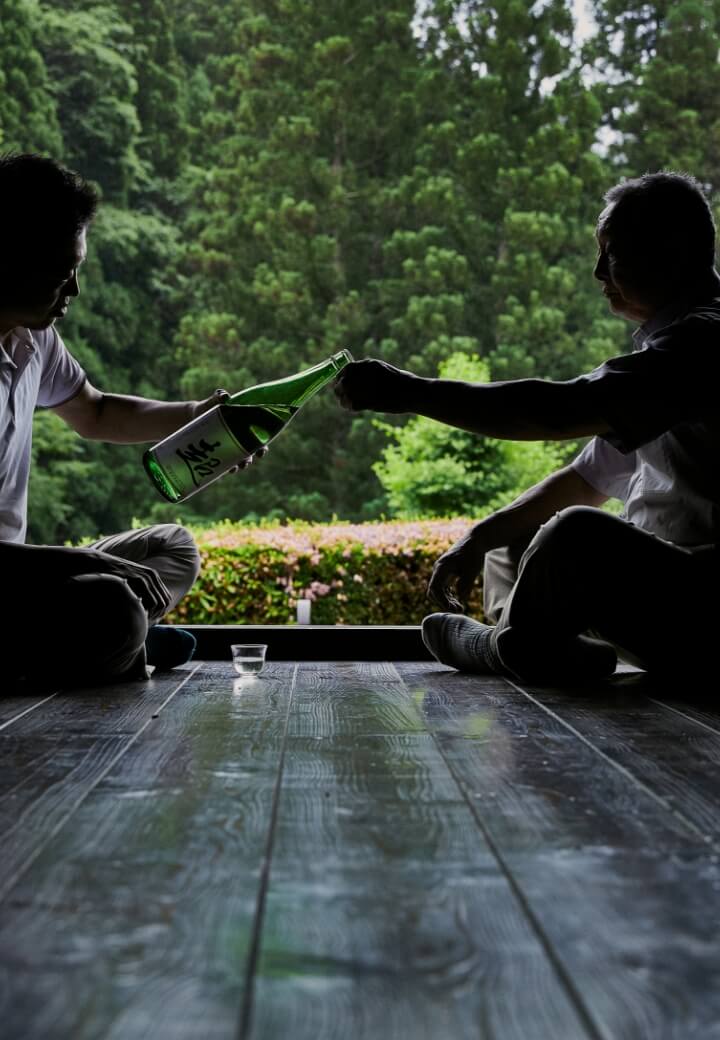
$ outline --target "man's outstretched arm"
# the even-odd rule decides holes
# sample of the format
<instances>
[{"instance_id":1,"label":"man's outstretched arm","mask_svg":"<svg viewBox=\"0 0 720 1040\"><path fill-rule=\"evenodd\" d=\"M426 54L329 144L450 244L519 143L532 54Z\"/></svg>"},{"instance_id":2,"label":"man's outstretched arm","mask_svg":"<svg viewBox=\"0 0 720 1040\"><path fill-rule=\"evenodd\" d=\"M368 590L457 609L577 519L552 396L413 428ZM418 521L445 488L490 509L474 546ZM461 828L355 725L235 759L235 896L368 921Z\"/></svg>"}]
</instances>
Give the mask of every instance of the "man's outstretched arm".
<instances>
[{"instance_id":1,"label":"man's outstretched arm","mask_svg":"<svg viewBox=\"0 0 720 1040\"><path fill-rule=\"evenodd\" d=\"M219 392L202 401L165 402L127 395L109 394L99 390L86 381L77 395L65 403L53 409L64 421L83 437L112 443L141 443L159 440L169 435L228 396L225 392Z\"/></svg>"},{"instance_id":2,"label":"man's outstretched arm","mask_svg":"<svg viewBox=\"0 0 720 1040\"><path fill-rule=\"evenodd\" d=\"M593 406L584 384L575 382L554 382L534 379L478 384L452 380L427 378L401 370L375 359L368 359L348 365L338 377L334 391L343 406L356 411L368 409L387 412L419 414L468 431L500 439L517 440L561 440L609 432L609 425L600 415L591 413Z\"/></svg>"},{"instance_id":3,"label":"man's outstretched arm","mask_svg":"<svg viewBox=\"0 0 720 1040\"><path fill-rule=\"evenodd\" d=\"M128 395L109 394L98 390L86 381L78 394L67 402L52 409L83 438L119 444L136 444L162 440L205 412L230 398L226 390L218 390L208 398L199 401L165 402ZM240 462L231 472L246 469L253 461L265 455L268 449L264 447Z\"/></svg>"}]
</instances>

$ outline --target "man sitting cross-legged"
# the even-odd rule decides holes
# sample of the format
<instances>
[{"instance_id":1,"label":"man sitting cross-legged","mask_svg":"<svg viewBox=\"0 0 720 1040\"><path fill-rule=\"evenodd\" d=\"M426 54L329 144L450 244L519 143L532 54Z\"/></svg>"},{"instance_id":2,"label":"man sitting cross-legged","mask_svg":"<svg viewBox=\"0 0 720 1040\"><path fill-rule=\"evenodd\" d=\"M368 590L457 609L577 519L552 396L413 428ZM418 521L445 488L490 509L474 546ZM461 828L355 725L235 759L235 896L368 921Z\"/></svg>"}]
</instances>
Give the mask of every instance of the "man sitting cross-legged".
<instances>
[{"instance_id":1,"label":"man sitting cross-legged","mask_svg":"<svg viewBox=\"0 0 720 1040\"><path fill-rule=\"evenodd\" d=\"M592 438L575 461L477 525L437 561L428 591L444 610L423 621L423 639L438 660L464 671L501 674L531 681L559 682L611 674L618 655L662 675L715 668L716 601L720 520L720 421L716 397L720 378L720 279L715 269L715 229L711 210L698 183L686 175L659 172L624 182L609 190L597 227L598 254L594 272L614 314L638 323L631 354L612 358L589 373L563 383L529 379L478 385L422 378L372 359L349 365L339 377L336 393L346 408L418 413L487 436L519 440ZM463 616L461 607L484 562L487 625ZM598 509L611 496L626 503L622 519Z\"/></svg>"},{"instance_id":2,"label":"man sitting cross-legged","mask_svg":"<svg viewBox=\"0 0 720 1040\"><path fill-rule=\"evenodd\" d=\"M24 545L33 412L36 407L50 408L83 437L116 443L140 443L162 439L229 395L223 390L203 401L169 403L101 392L92 385L77 360L68 352L55 327L79 292L78 271L86 256L88 231L97 206L96 193L82 178L51 160L34 155L0 156L0 224L4 236L0 257L0 573L3 577L0 616L4 676L67 682L96 682L147 675L146 662L165 669L188 661L196 642L189 632L156 624L190 589L199 572L199 554L189 531L169 523L109 537L83 549Z\"/></svg>"}]
</instances>

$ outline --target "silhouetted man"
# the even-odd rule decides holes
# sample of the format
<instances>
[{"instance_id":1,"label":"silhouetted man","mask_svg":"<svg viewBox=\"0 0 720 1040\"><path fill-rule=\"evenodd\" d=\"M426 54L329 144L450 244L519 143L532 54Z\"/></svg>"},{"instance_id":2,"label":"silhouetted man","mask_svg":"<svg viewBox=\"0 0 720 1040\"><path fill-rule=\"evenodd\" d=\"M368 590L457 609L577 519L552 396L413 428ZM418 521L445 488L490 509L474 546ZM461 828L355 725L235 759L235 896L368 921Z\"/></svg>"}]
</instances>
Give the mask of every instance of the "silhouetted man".
<instances>
[{"instance_id":1,"label":"silhouetted man","mask_svg":"<svg viewBox=\"0 0 720 1040\"><path fill-rule=\"evenodd\" d=\"M626 181L609 190L597 227L598 255L595 272L613 313L637 323L632 353L610 359L589 373L566 382L527 379L478 385L420 377L371 359L347 366L336 390L346 408L418 413L478 434L513 440L592 438L574 461L471 529L435 565L428 592L446 612L429 615L422 624L425 643L439 661L463 670L551 682L611 674L619 655L644 668L668 674L714 666L720 511L720 419L717 402L720 371L720 280L715 269L715 227L710 207L697 181L679 173L657 173ZM485 613L495 628L458 614L485 561ZM610 496L625 502L622 519L598 509Z\"/></svg>"},{"instance_id":2,"label":"silhouetted man","mask_svg":"<svg viewBox=\"0 0 720 1040\"><path fill-rule=\"evenodd\" d=\"M191 633L156 624L190 588L199 572L199 554L191 536L182 526L163 524L109 537L83 549L25 545L27 488L31 454L32 417L35 407L50 408L84 438L119 443L158 441L218 402L224 390L203 402L169 403L101 392L91 384L79 363L66 349L55 327L79 292L78 273L86 255L88 230L99 202L93 189L81 177L47 158L18 154L0 157L0 227L3 231L0 258L0 572L3 581L0 608L3 677L39 677L57 681L98 681L146 676L146 662L165 669L187 661L196 645Z\"/></svg>"}]
</instances>

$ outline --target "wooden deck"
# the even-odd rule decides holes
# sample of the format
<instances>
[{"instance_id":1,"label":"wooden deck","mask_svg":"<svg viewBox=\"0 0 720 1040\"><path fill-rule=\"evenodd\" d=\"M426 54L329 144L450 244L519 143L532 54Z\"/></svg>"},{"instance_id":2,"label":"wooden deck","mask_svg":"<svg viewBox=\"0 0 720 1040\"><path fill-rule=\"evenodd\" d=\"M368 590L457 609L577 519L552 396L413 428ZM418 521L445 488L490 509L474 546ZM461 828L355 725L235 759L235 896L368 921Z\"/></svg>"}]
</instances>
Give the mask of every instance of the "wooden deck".
<instances>
[{"instance_id":1,"label":"wooden deck","mask_svg":"<svg viewBox=\"0 0 720 1040\"><path fill-rule=\"evenodd\" d=\"M4 1040L326 1040L627 1040L706 1040L720 1036L720 712L691 689L655 690L641 673L620 675L591 689L559 692L464 676L429 663L279 662L254 683L237 687L228 662L212 661L120 687L0 699L0 1034Z\"/></svg>"}]
</instances>

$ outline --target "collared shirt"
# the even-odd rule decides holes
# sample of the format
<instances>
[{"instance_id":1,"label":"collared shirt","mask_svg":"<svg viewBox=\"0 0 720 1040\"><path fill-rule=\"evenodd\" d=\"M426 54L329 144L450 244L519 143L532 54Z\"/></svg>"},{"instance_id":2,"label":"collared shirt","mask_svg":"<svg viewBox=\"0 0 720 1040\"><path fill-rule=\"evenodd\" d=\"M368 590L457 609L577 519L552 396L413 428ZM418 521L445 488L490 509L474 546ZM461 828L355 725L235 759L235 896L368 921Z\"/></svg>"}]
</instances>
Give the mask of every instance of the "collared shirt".
<instances>
[{"instance_id":1,"label":"collared shirt","mask_svg":"<svg viewBox=\"0 0 720 1040\"><path fill-rule=\"evenodd\" d=\"M606 419L611 431L590 441L571 465L594 489L625 502L624 516L634 524L676 544L689 547L720 543L720 412L717 401L720 378L720 278L715 272L694 296L676 300L633 333L633 352L611 359L588 374L571 382L585 386L592 409Z\"/></svg>"},{"instance_id":2,"label":"collared shirt","mask_svg":"<svg viewBox=\"0 0 720 1040\"><path fill-rule=\"evenodd\" d=\"M56 407L73 398L83 386L86 376L78 362L70 355L54 327L35 332L18 327L0 338L0 541L23 542L26 530L27 489L30 468L33 414L36 407Z\"/></svg>"}]
</instances>

